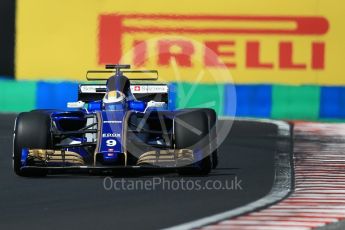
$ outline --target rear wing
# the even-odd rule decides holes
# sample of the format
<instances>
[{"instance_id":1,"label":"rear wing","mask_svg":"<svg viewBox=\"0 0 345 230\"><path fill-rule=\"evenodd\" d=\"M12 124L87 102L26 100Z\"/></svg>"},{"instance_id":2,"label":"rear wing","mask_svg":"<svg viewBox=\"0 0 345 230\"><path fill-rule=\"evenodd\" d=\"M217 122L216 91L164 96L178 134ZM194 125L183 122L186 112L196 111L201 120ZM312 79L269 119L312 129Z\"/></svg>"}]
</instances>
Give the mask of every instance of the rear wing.
<instances>
[{"instance_id":1,"label":"rear wing","mask_svg":"<svg viewBox=\"0 0 345 230\"><path fill-rule=\"evenodd\" d=\"M93 81L108 80L109 76L116 75L125 75L128 79L133 80L141 80L154 81L158 80L158 71L156 70L130 70L131 66L129 65L114 64L110 64L105 66L105 70L91 70L87 71L86 75L86 79L89 81Z\"/></svg>"},{"instance_id":2,"label":"rear wing","mask_svg":"<svg viewBox=\"0 0 345 230\"><path fill-rule=\"evenodd\" d=\"M151 100L168 103L168 93L169 89L167 84L162 84L156 83L158 84L146 83L136 83L131 85L131 91L137 100L145 101L147 102ZM89 102L98 100L102 100L106 92L106 84L80 84L78 91L78 100L80 101Z\"/></svg>"}]
</instances>

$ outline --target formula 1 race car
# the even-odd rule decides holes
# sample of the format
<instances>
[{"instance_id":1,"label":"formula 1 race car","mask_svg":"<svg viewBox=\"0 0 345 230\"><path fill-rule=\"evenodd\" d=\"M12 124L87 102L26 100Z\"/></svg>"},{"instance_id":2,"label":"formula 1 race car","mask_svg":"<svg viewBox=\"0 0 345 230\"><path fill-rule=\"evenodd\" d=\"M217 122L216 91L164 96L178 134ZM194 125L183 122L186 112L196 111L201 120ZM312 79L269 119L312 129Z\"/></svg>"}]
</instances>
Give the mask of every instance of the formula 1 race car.
<instances>
[{"instance_id":1,"label":"formula 1 race car","mask_svg":"<svg viewBox=\"0 0 345 230\"><path fill-rule=\"evenodd\" d=\"M97 82L97 84L79 84L78 102L68 102L68 111L50 110L37 110L21 113L17 116L14 129L13 148L13 165L15 173L20 176L44 176L52 172L66 172L77 171L114 173L118 170L162 170L167 169L177 172L182 175L206 175L218 164L216 131L217 117L215 111L211 109L184 109L172 111L169 107L169 92L167 84L157 83L158 77L158 72L154 70L130 70L130 65L106 65L106 69L98 71L88 71L86 76L88 80ZM89 77L99 73L110 74L105 78ZM150 78L144 78L143 75L150 75ZM134 78L126 77L134 74Z\"/></svg>"}]
</instances>

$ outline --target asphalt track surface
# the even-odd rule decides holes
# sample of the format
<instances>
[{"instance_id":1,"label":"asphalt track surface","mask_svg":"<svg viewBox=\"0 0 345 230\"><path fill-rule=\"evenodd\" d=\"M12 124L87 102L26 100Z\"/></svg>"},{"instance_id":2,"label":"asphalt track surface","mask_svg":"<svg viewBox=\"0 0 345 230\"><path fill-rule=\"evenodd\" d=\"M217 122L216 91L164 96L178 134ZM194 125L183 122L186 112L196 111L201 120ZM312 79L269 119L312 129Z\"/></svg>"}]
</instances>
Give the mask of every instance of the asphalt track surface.
<instances>
[{"instance_id":1,"label":"asphalt track surface","mask_svg":"<svg viewBox=\"0 0 345 230\"><path fill-rule=\"evenodd\" d=\"M267 123L260 123L253 121L235 121L231 132L219 149L220 161L219 167L206 177L183 177L189 184L188 188L182 189L180 181L181 177L175 174L123 176L125 175L112 176L111 181L119 181L124 178L126 187L136 183L140 185L146 181L163 180L171 182L171 187L175 182L175 188L169 190L167 185L157 185L153 190L151 185L149 190L139 189L129 191L124 189L116 190L106 190L103 185L105 176L69 175L54 175L43 178L22 178L15 175L12 170L11 157L13 126L15 115L0 115L0 229L122 229L156 229L169 227L245 205L266 195L272 187L274 176L274 155L277 148L277 126ZM199 183L204 186L206 182L218 180L224 186L228 183L228 189L190 189L192 183ZM242 180L239 187L231 189L231 181L236 181ZM224 126L230 124L226 121L222 121ZM176 190L176 182L180 188Z\"/></svg>"}]
</instances>

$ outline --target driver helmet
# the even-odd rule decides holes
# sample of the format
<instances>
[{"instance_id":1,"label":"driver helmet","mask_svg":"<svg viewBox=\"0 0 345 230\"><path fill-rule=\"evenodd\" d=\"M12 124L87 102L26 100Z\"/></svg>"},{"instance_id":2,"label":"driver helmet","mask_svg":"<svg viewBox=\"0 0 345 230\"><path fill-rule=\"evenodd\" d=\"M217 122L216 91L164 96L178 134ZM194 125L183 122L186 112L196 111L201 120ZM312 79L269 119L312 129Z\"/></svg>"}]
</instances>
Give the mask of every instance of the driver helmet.
<instances>
[{"instance_id":1,"label":"driver helmet","mask_svg":"<svg viewBox=\"0 0 345 230\"><path fill-rule=\"evenodd\" d=\"M110 91L106 93L103 99L103 104L105 109L108 110L122 110L125 108L126 102L126 98L125 94L119 91Z\"/></svg>"}]
</instances>

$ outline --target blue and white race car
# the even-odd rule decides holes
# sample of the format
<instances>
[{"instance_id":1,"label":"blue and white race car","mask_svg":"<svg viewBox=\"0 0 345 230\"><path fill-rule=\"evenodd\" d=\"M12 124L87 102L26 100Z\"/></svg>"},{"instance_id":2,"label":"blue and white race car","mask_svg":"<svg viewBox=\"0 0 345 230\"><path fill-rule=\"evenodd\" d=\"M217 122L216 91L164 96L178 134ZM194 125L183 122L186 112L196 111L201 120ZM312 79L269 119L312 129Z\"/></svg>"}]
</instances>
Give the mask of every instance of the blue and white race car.
<instances>
[{"instance_id":1,"label":"blue and white race car","mask_svg":"<svg viewBox=\"0 0 345 230\"><path fill-rule=\"evenodd\" d=\"M169 95L168 85L152 81L158 79L158 72L154 70L130 70L130 65L106 65L106 70L96 71L88 71L87 80L96 80L98 84L79 84L78 101L68 103L69 110L63 111L47 109L20 113L16 119L13 142L13 165L15 173L20 176L44 176L50 173L80 171L104 173L103 172L115 173L119 170L162 170L175 171L182 175L205 175L218 165L216 131L217 117L215 111L211 109L193 109L171 110L168 105ZM96 73L109 73L110 78L90 78L89 76ZM145 79L141 77L150 73L154 78ZM134 78L125 77L130 75L137 75Z\"/></svg>"}]
</instances>

